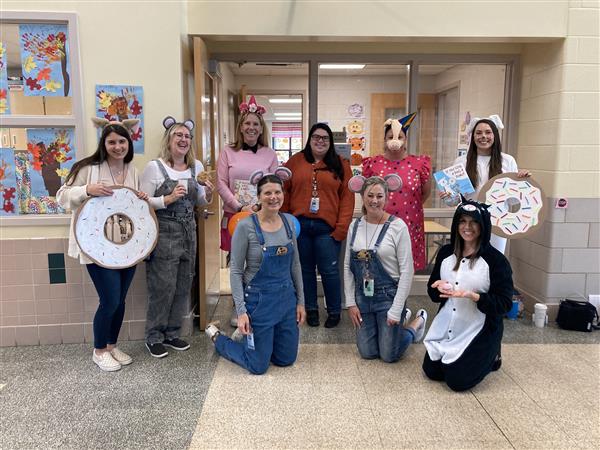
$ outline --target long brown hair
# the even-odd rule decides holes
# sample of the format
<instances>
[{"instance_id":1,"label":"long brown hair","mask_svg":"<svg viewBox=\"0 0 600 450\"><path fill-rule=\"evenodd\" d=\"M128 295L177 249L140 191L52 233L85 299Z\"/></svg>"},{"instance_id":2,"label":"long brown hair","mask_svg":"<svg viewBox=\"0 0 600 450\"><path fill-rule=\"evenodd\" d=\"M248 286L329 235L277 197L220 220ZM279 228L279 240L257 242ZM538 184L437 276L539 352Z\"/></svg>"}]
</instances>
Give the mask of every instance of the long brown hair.
<instances>
[{"instance_id":1,"label":"long brown hair","mask_svg":"<svg viewBox=\"0 0 600 450\"><path fill-rule=\"evenodd\" d=\"M494 136L494 142L491 149L491 157L489 167L488 180L502 172L502 158L501 154L502 150L498 129L492 121L488 119L482 119L477 121L471 133L471 138L469 147L466 158L466 171L471 182L475 188L479 187L479 179L477 169L477 148L474 137L476 128L481 123L489 124Z\"/></svg>"},{"instance_id":2,"label":"long brown hair","mask_svg":"<svg viewBox=\"0 0 600 450\"><path fill-rule=\"evenodd\" d=\"M105 141L109 134L113 132L122 137L126 138L128 142L128 150L123 163L129 163L133 159L134 153L133 142L127 129L120 125L116 124L109 124L103 128L96 151L91 155L75 163L65 181L65 185L71 185L74 181L79 171L89 165L99 165L108 159L108 153L106 149Z\"/></svg>"}]
</instances>

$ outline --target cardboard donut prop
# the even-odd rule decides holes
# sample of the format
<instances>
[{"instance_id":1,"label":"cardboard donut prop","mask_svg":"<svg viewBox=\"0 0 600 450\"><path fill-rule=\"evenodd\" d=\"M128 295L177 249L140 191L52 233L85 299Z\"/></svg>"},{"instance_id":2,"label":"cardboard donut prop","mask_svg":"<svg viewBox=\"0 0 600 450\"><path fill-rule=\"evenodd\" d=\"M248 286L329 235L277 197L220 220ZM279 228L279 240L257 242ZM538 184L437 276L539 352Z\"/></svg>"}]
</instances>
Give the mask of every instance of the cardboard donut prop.
<instances>
[{"instance_id":1,"label":"cardboard donut prop","mask_svg":"<svg viewBox=\"0 0 600 450\"><path fill-rule=\"evenodd\" d=\"M519 178L516 173L503 173L494 177L484 184L478 196L478 201L490 205L488 210L491 216L492 230L494 234L511 239L524 237L529 234L544 222L546 211L545 196L540 185L531 178Z\"/></svg>"},{"instance_id":2,"label":"cardboard donut prop","mask_svg":"<svg viewBox=\"0 0 600 450\"><path fill-rule=\"evenodd\" d=\"M76 214L74 232L76 240L82 253L99 265L105 268L118 269L134 266L149 255L156 245L158 236L158 223L154 212L147 201L138 198L135 190L123 186L111 186L114 195L89 198L80 206Z\"/></svg>"}]
</instances>

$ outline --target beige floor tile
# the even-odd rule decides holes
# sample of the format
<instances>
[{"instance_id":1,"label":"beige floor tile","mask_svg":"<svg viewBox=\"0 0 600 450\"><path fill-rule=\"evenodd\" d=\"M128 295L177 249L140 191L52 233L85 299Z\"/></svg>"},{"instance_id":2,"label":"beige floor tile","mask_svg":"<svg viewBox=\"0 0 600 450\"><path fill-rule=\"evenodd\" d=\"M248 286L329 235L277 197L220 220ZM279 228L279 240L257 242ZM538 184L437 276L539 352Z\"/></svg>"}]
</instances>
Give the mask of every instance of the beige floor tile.
<instances>
[{"instance_id":1,"label":"beige floor tile","mask_svg":"<svg viewBox=\"0 0 600 450\"><path fill-rule=\"evenodd\" d=\"M461 440L444 438L439 440L415 440L403 441L395 439L394 436L382 436L382 444L384 449L403 449L410 450L415 449L431 450L435 449L444 450L478 450L482 449L505 450L513 450L513 448L507 440L503 438L498 440L484 441L486 440Z\"/></svg>"},{"instance_id":2,"label":"beige floor tile","mask_svg":"<svg viewBox=\"0 0 600 450\"><path fill-rule=\"evenodd\" d=\"M571 450L576 448L580 448L588 450L595 448L588 443L588 447L578 447L574 442L567 439L560 440L528 441L516 440L511 442L516 450Z\"/></svg>"}]
</instances>

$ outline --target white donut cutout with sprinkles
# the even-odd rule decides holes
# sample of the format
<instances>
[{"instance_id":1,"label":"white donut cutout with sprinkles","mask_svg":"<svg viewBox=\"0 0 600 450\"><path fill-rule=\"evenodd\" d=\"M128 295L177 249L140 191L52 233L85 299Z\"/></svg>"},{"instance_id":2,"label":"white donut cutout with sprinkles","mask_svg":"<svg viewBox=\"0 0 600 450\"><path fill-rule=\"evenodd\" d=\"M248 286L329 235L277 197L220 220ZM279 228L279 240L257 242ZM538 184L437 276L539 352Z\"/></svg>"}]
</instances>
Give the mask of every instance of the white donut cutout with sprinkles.
<instances>
[{"instance_id":1,"label":"white donut cutout with sprinkles","mask_svg":"<svg viewBox=\"0 0 600 450\"><path fill-rule=\"evenodd\" d=\"M75 236L80 250L90 259L102 267L114 269L132 267L148 256L156 245L158 234L158 223L154 212L147 201L139 199L135 191L127 187L119 186L111 186L114 195L110 196L90 197L78 209L75 222ZM109 217L119 213L129 218L132 223L132 237L124 243L113 243L105 235L105 225Z\"/></svg>"},{"instance_id":2,"label":"white donut cutout with sprinkles","mask_svg":"<svg viewBox=\"0 0 600 450\"><path fill-rule=\"evenodd\" d=\"M538 227L544 220L546 210L545 203L545 196L540 186L530 178L518 178L516 173L502 173L489 180L481 189L478 200L490 206L488 210L490 214L493 233L506 238L521 238L528 234Z\"/></svg>"}]
</instances>

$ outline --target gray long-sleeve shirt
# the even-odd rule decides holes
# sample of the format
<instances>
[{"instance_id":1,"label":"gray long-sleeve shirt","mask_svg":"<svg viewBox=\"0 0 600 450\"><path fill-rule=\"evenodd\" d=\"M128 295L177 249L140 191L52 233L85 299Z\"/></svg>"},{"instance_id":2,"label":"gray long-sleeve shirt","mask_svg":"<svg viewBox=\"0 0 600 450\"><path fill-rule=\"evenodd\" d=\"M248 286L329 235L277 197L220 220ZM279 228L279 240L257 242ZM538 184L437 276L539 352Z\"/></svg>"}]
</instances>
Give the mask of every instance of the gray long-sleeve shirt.
<instances>
[{"instance_id":1,"label":"gray long-sleeve shirt","mask_svg":"<svg viewBox=\"0 0 600 450\"><path fill-rule=\"evenodd\" d=\"M257 237L252 218L248 217L238 223L232 241L230 267L230 280L233 298L238 316L247 312L244 297L244 286L249 284L258 271L262 262L262 249ZM291 270L291 275L296 291L297 305L304 305L304 297L301 270L296 239L293 234L294 255ZM284 225L277 232L263 232L266 246L285 246L289 241ZM291 216L284 214L293 231L294 227Z\"/></svg>"}]
</instances>

